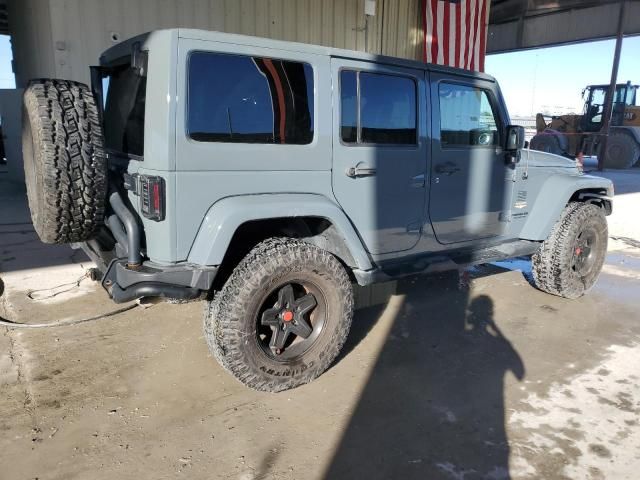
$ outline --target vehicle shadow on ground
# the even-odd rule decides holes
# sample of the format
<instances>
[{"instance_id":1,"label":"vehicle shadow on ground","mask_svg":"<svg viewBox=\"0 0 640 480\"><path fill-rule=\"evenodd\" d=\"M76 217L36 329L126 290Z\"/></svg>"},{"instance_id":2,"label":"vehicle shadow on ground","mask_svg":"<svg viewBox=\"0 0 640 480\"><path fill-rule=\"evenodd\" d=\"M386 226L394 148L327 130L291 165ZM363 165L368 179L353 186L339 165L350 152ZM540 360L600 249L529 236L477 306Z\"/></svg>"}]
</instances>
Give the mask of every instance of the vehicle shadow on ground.
<instances>
[{"instance_id":1,"label":"vehicle shadow on ground","mask_svg":"<svg viewBox=\"0 0 640 480\"><path fill-rule=\"evenodd\" d=\"M524 378L525 368L521 358L494 321L493 302L488 295L480 295L470 298L468 289L460 286L457 273L415 279L398 282L398 294L404 297L366 385L325 475L326 479L361 478L465 478L509 478L509 446L505 428L504 377L510 372L520 380ZM380 315L382 308L369 308L358 311L354 320L355 331L367 331Z\"/></svg>"}]
</instances>

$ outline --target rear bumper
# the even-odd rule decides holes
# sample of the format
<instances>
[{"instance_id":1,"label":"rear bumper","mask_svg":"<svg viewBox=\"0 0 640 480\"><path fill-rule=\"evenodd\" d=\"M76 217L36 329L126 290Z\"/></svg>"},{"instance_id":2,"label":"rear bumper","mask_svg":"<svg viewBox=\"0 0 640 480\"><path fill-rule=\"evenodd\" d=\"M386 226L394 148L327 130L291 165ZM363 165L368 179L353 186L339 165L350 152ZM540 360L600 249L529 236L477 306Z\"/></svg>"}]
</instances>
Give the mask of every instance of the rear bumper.
<instances>
[{"instance_id":1,"label":"rear bumper","mask_svg":"<svg viewBox=\"0 0 640 480\"><path fill-rule=\"evenodd\" d=\"M102 285L116 303L121 303L147 296L181 299L193 299L198 297L209 290L218 271L218 267L210 267L187 264L181 264L166 266L145 262L136 269L128 268L126 259L120 258L110 262L103 275Z\"/></svg>"},{"instance_id":2,"label":"rear bumper","mask_svg":"<svg viewBox=\"0 0 640 480\"><path fill-rule=\"evenodd\" d=\"M219 268L183 262L169 265L163 265L143 260L141 249L141 227L138 220L123 201L117 187L112 183L109 198L109 203L113 213L106 218L105 228L98 231L97 238L72 246L81 248L95 263L102 276L102 285L116 303L122 303L142 297L162 297L180 299L194 299L210 289ZM107 238L98 239L101 233L106 234ZM106 232L107 228L111 233Z\"/></svg>"}]
</instances>

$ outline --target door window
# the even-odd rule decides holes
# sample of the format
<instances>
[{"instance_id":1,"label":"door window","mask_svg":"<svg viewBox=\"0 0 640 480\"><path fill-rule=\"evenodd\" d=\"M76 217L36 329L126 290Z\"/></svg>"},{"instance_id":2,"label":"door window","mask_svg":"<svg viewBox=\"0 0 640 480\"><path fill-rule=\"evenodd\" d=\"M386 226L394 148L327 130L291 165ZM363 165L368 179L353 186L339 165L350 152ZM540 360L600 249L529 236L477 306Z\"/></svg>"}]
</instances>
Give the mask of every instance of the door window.
<instances>
[{"instance_id":1,"label":"door window","mask_svg":"<svg viewBox=\"0 0 640 480\"><path fill-rule=\"evenodd\" d=\"M313 70L310 64L269 58L221 54L208 52L196 52L190 55L188 73L188 102L187 129L189 137L197 141L210 142L298 144L308 144L313 140L314 122Z\"/></svg>"},{"instance_id":2,"label":"door window","mask_svg":"<svg viewBox=\"0 0 640 480\"><path fill-rule=\"evenodd\" d=\"M496 146L500 144L500 137L498 127L499 123L498 118L493 109L487 91L470 86L454 84L440 83L439 88L441 143L443 147L483 147Z\"/></svg>"},{"instance_id":3,"label":"door window","mask_svg":"<svg viewBox=\"0 0 640 480\"><path fill-rule=\"evenodd\" d=\"M376 144L413 145L417 144L416 109L416 85L413 79L401 76L344 70L340 74L341 98L341 137L343 142L353 144Z\"/></svg>"},{"instance_id":4,"label":"door window","mask_svg":"<svg viewBox=\"0 0 640 480\"><path fill-rule=\"evenodd\" d=\"M357 87L357 71L342 70L340 78L341 98L341 137L344 142L349 143L356 143L358 138L358 110Z\"/></svg>"}]
</instances>

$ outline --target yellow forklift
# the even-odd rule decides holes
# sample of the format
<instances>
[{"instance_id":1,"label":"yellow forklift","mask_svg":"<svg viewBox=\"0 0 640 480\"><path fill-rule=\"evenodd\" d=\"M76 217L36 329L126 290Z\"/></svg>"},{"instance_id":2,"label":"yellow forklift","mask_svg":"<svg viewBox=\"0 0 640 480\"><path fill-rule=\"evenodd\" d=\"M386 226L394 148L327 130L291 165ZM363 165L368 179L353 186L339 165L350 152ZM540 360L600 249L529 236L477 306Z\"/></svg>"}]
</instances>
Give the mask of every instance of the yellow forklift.
<instances>
[{"instance_id":1,"label":"yellow forklift","mask_svg":"<svg viewBox=\"0 0 640 480\"><path fill-rule=\"evenodd\" d=\"M537 133L530 142L530 148L573 158L583 155L588 156L598 155L604 136L601 132L609 85L590 85L583 90L582 95L585 101L582 115L571 114L551 117L551 121L547 122L541 113L536 114L536 127ZM636 96L639 86L628 83L616 85L615 94L613 99L609 138L606 144L605 161L604 168L631 168L640 158L640 106L636 106Z\"/></svg>"}]
</instances>

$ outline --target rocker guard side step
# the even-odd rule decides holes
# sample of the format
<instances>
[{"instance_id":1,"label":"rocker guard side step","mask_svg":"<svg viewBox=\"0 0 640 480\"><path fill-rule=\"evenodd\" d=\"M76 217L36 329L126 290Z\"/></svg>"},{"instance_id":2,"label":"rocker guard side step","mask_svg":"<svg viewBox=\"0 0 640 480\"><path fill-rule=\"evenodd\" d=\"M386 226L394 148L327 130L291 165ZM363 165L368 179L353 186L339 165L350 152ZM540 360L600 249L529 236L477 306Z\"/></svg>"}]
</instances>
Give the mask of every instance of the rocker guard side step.
<instances>
[{"instance_id":1,"label":"rocker guard side step","mask_svg":"<svg viewBox=\"0 0 640 480\"><path fill-rule=\"evenodd\" d=\"M471 265L493 262L521 256L531 255L537 251L540 246L540 242L524 240L516 240L511 242L480 248L470 248L451 251L444 253L440 252L421 255L415 255L401 262L395 262L381 265L377 268L365 271L361 270L354 270L353 272L359 285L364 286L374 283L388 281L411 275L433 273L453 270Z\"/></svg>"}]
</instances>

